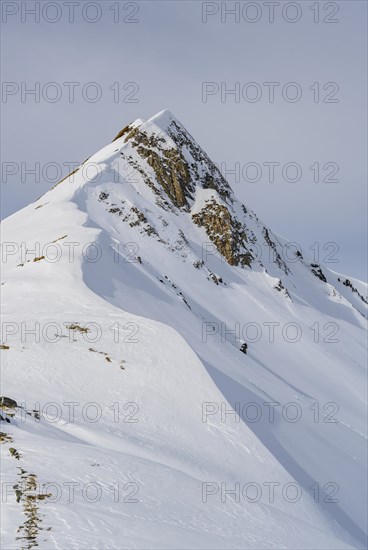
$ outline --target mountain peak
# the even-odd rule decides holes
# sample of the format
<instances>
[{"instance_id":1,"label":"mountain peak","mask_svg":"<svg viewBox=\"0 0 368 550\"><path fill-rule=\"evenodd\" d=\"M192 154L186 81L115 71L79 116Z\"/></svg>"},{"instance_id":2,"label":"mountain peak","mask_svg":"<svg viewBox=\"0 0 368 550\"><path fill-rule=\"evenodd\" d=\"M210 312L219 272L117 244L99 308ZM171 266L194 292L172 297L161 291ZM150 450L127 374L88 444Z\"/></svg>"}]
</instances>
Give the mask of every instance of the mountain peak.
<instances>
[{"instance_id":1,"label":"mountain peak","mask_svg":"<svg viewBox=\"0 0 368 550\"><path fill-rule=\"evenodd\" d=\"M230 186L218 168L186 129L169 110L163 110L145 121L139 118L122 129L113 141L86 161L62 182L76 184L62 191L61 196L71 198L83 188L89 196L88 203L90 208L101 210L98 219L112 216L125 225L118 232L130 231L126 225L133 229L130 241L134 242L138 235L155 239L159 245L179 253L182 258L188 257L193 265L202 265L211 276L212 267L205 266L203 260L187 241L185 235L193 232L192 240L199 237L202 241L198 249L203 249L203 242L210 242L217 254L231 266L264 270L269 276L277 278L276 288L285 296L291 299L288 287L294 284L284 278L293 279L298 268L328 285L332 285L327 294L338 302L344 295L364 317L367 301L365 296L356 288L330 274L296 248L285 254L286 243L261 222L254 213L238 201ZM98 174L88 178L88 163L98 167Z\"/></svg>"},{"instance_id":2,"label":"mountain peak","mask_svg":"<svg viewBox=\"0 0 368 550\"><path fill-rule=\"evenodd\" d=\"M141 119L143 118L138 118L127 126L124 127L116 136L113 141L121 137L125 134L128 129L134 129L142 126L142 129L146 129L154 127L156 133L167 132L174 122L178 127L182 127L182 125L178 119L173 115L171 111L164 109L151 117L147 120Z\"/></svg>"},{"instance_id":3,"label":"mountain peak","mask_svg":"<svg viewBox=\"0 0 368 550\"><path fill-rule=\"evenodd\" d=\"M147 124L149 123L153 123L160 128L160 129L165 131L174 121L178 124L181 124L180 123L172 113L170 110L164 109L153 116L147 120Z\"/></svg>"},{"instance_id":4,"label":"mountain peak","mask_svg":"<svg viewBox=\"0 0 368 550\"><path fill-rule=\"evenodd\" d=\"M163 110L144 122L139 118L119 132L114 141L119 141L120 148L119 152L124 161L140 174L147 186L151 188L162 206L168 198L174 207L187 208L195 198L195 192L196 188L211 189L224 201L231 200L232 193L231 189L216 166L181 123L174 116L169 110Z\"/></svg>"}]
</instances>

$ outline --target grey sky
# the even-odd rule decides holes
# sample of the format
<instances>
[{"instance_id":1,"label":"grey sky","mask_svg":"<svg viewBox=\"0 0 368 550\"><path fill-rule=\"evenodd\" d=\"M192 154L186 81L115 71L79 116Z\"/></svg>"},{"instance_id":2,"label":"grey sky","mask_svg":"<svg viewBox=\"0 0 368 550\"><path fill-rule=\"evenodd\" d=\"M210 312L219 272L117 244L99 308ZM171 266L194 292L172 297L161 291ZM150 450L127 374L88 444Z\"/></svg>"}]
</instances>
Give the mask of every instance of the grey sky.
<instances>
[{"instance_id":1,"label":"grey sky","mask_svg":"<svg viewBox=\"0 0 368 550\"><path fill-rule=\"evenodd\" d=\"M37 2L2 2L2 79L8 93L2 100L2 218L33 201L52 186L53 170L36 184L34 175L22 173L39 162L41 169L50 162L59 164L64 177L68 172L67 163L82 161L110 141L121 128L137 117L146 118L167 107L175 114L223 171L255 162L262 170L259 181L250 182L245 179L257 179L256 166L227 178L240 199L276 232L306 249L318 241L321 262L334 248L322 249L328 243L336 243L340 249L334 256L340 263L328 265L332 269L362 278L366 277L366 127L366 38L367 6L365 1L318 2L308 1L274 3L274 23L270 22L270 7L268 2L119 2L107 0L103 2L74 2L74 22L70 22L70 8L67 2L40 2L40 22L24 11L35 7ZM93 103L82 96L82 87L94 81L102 94L101 100ZM30 95L22 99L22 87L31 88L40 83L40 102ZM284 164L297 162L302 172L300 181L290 183L296 173L292 166L282 173ZM77 82L74 101L70 102L66 82ZM212 83L213 94L203 101L203 82ZM269 168L264 162L276 162L274 183L269 182ZM54 81L62 92L59 101L51 102L57 88L44 86ZM273 103L269 101L270 86L264 82L275 82ZM237 86L240 93L239 97L224 92ZM92 98L97 88L91 87L84 91ZM300 101L292 101L296 91L302 94ZM322 182L330 174L335 183ZM12 167L19 172L4 176ZM239 10L235 15L225 12L235 8ZM85 21L96 17L100 19L94 23ZM300 19L293 24L284 19ZM116 96L117 81L121 97ZM251 102L258 92L259 101ZM284 86L292 81L298 86Z\"/></svg>"}]
</instances>

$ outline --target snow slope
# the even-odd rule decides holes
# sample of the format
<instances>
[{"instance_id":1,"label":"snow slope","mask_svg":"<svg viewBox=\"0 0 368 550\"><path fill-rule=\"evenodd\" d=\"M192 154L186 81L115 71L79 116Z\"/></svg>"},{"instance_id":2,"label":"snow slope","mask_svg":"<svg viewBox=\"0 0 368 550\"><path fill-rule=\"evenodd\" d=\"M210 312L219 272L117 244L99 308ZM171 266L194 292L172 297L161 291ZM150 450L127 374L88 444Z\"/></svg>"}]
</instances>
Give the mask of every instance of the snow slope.
<instances>
[{"instance_id":1,"label":"snow slope","mask_svg":"<svg viewBox=\"0 0 368 550\"><path fill-rule=\"evenodd\" d=\"M2 395L16 400L18 408L2 408L3 530L2 540L4 548L91 549L152 548L250 548L365 548L367 528L366 417L366 284L336 273L276 235L236 199L223 176L182 125L166 110L146 121L137 120L39 200L5 220L2 225ZM247 342L246 355L240 348Z\"/></svg>"}]
</instances>

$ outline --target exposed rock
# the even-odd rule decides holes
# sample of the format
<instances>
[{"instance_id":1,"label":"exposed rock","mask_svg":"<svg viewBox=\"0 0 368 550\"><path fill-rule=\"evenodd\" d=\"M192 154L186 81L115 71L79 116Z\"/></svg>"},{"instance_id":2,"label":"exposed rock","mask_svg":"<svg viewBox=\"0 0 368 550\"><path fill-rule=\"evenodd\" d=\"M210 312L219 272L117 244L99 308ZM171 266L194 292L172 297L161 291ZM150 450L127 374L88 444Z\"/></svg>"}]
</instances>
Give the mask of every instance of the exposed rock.
<instances>
[{"instance_id":1,"label":"exposed rock","mask_svg":"<svg viewBox=\"0 0 368 550\"><path fill-rule=\"evenodd\" d=\"M39 538L40 532L45 530L50 531L51 527L46 528L41 526L43 521L38 504L39 502L51 497L53 494L44 492L38 485L38 480L36 475L32 473L28 473L24 470L20 468L19 481L13 487L17 502L22 504L24 514L26 519L23 524L18 527L16 540L21 541L21 549L28 550L39 546Z\"/></svg>"},{"instance_id":2,"label":"exposed rock","mask_svg":"<svg viewBox=\"0 0 368 550\"><path fill-rule=\"evenodd\" d=\"M248 346L246 343L243 343L240 348L240 351L244 353L245 354L247 354L247 350Z\"/></svg>"},{"instance_id":3,"label":"exposed rock","mask_svg":"<svg viewBox=\"0 0 368 550\"><path fill-rule=\"evenodd\" d=\"M153 168L157 180L167 195L175 206L180 207L187 205L187 197L190 196L194 189L192 185L187 163L178 149L172 148L162 148L162 139L156 136L149 136L144 132L139 132L138 129L134 135L135 139L134 144L140 156L146 160L149 165Z\"/></svg>"},{"instance_id":4,"label":"exposed rock","mask_svg":"<svg viewBox=\"0 0 368 550\"><path fill-rule=\"evenodd\" d=\"M322 281L325 282L327 282L327 280L320 267L318 264L311 264L311 268L312 273Z\"/></svg>"},{"instance_id":5,"label":"exposed rock","mask_svg":"<svg viewBox=\"0 0 368 550\"><path fill-rule=\"evenodd\" d=\"M130 131L131 128L129 124L128 126L124 127L116 136L112 141L113 142L120 138Z\"/></svg>"},{"instance_id":6,"label":"exposed rock","mask_svg":"<svg viewBox=\"0 0 368 550\"><path fill-rule=\"evenodd\" d=\"M275 287L274 287L277 291L282 292L284 293L287 298L291 299L288 291L284 286L281 280L280 279Z\"/></svg>"},{"instance_id":7,"label":"exposed rock","mask_svg":"<svg viewBox=\"0 0 368 550\"><path fill-rule=\"evenodd\" d=\"M125 128L125 142L131 140L132 145L138 153L149 165L154 170L156 179L161 188L174 206L181 208L188 206L188 200L191 199L196 185L216 190L224 201L231 199L232 193L230 187L219 170L183 127L172 121L166 132L176 145L169 147L166 138L156 134L150 135L138 128L133 128L130 132ZM146 184L152 188L155 194L160 195L160 191L139 164L128 158L127 162L131 164L133 168L137 169L144 178ZM195 162L189 162L188 157L188 152ZM165 207L165 200L160 206Z\"/></svg>"},{"instance_id":8,"label":"exposed rock","mask_svg":"<svg viewBox=\"0 0 368 550\"><path fill-rule=\"evenodd\" d=\"M20 460L21 456L21 455L15 448L11 447L10 449L9 447L9 452L15 459Z\"/></svg>"},{"instance_id":9,"label":"exposed rock","mask_svg":"<svg viewBox=\"0 0 368 550\"><path fill-rule=\"evenodd\" d=\"M89 332L89 329L85 327L81 327L81 326L75 323L74 324L68 325L66 328L72 331L76 331L78 332L85 333Z\"/></svg>"},{"instance_id":10,"label":"exposed rock","mask_svg":"<svg viewBox=\"0 0 368 550\"><path fill-rule=\"evenodd\" d=\"M189 168L193 180L204 188L216 190L220 196L225 202L228 200L232 201L231 197L232 193L231 188L217 167L200 147L196 143L192 136L180 125L173 120L167 132L182 152L183 149L187 150L195 161ZM198 164L203 168L202 173L198 171Z\"/></svg>"},{"instance_id":11,"label":"exposed rock","mask_svg":"<svg viewBox=\"0 0 368 550\"><path fill-rule=\"evenodd\" d=\"M0 443L2 444L7 443L11 443L13 442L13 438L10 435L3 432L0 432Z\"/></svg>"},{"instance_id":12,"label":"exposed rock","mask_svg":"<svg viewBox=\"0 0 368 550\"><path fill-rule=\"evenodd\" d=\"M349 279L347 279L341 283L348 288L351 288L352 292L357 293L357 294L364 303L368 304L368 300L363 297L355 287L354 287ZM341 282L339 277L337 281Z\"/></svg>"},{"instance_id":13,"label":"exposed rock","mask_svg":"<svg viewBox=\"0 0 368 550\"><path fill-rule=\"evenodd\" d=\"M277 249L276 243L271 239L269 233L268 229L265 227L263 229L263 235L265 240L268 245L272 250L274 253L274 260L278 267L283 270L286 274L290 273L290 271L285 262L281 257Z\"/></svg>"},{"instance_id":14,"label":"exposed rock","mask_svg":"<svg viewBox=\"0 0 368 550\"><path fill-rule=\"evenodd\" d=\"M1 397L0 398L0 405L3 409L3 407L10 408L17 408L18 406L16 401L8 397L3 396Z\"/></svg>"},{"instance_id":15,"label":"exposed rock","mask_svg":"<svg viewBox=\"0 0 368 550\"><path fill-rule=\"evenodd\" d=\"M227 207L218 203L213 199L207 202L206 207L202 209L199 213L193 214L192 219L199 227L204 227L209 238L215 245L220 254L226 258L227 262L231 265L251 266L250 265L253 258L246 248L247 239L244 226L239 221L232 217Z\"/></svg>"}]
</instances>

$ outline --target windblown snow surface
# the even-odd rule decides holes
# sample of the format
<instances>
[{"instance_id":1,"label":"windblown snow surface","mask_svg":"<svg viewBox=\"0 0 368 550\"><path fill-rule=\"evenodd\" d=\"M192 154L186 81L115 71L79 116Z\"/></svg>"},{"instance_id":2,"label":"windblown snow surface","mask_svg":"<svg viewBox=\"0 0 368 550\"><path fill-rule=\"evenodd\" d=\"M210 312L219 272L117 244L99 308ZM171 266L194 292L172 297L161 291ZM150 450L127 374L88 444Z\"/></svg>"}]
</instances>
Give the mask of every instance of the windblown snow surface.
<instances>
[{"instance_id":1,"label":"windblown snow surface","mask_svg":"<svg viewBox=\"0 0 368 550\"><path fill-rule=\"evenodd\" d=\"M2 406L2 548L87 549L334 549L365 548L367 528L366 419L366 284L330 270L320 259L277 236L236 199L222 175L182 125L166 110L145 122L138 120L123 130L115 140L81 165L79 169L34 203L6 219L2 225L2 395L17 401L17 407Z\"/></svg>"}]
</instances>

